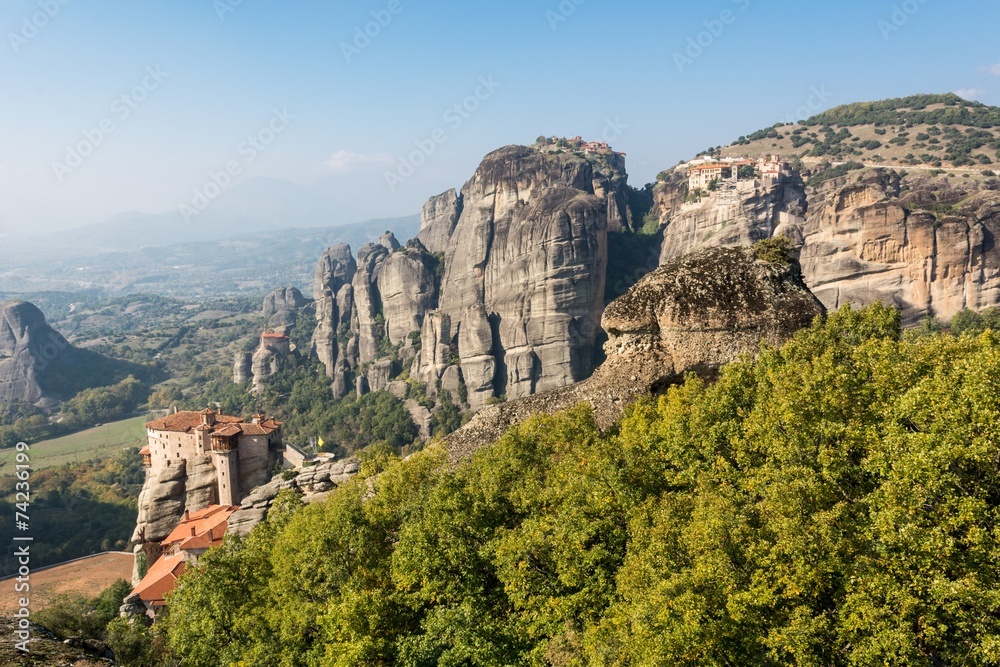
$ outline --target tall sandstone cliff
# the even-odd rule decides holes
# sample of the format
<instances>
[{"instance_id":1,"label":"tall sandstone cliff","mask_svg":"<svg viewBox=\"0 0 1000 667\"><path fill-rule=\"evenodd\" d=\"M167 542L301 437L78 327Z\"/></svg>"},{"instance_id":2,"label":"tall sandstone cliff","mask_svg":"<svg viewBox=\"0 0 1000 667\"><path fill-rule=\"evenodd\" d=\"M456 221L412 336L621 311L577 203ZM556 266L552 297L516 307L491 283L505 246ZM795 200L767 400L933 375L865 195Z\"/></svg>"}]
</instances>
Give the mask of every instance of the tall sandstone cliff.
<instances>
[{"instance_id":1,"label":"tall sandstone cliff","mask_svg":"<svg viewBox=\"0 0 1000 667\"><path fill-rule=\"evenodd\" d=\"M347 246L334 246L321 257L314 287L318 324L312 347L326 367L336 396L350 391L382 388L395 373L406 370L434 393L438 385L463 385L469 408L479 411L493 397L515 398L584 380L592 370L605 289L609 231L619 231L631 223L624 161L615 153L585 155L512 145L489 154L459 193L453 189L426 202L419 236L401 247L391 233L362 248L355 260ZM397 368L387 368L386 356L394 356Z\"/></svg>"},{"instance_id":2,"label":"tall sandstone cliff","mask_svg":"<svg viewBox=\"0 0 1000 667\"><path fill-rule=\"evenodd\" d=\"M771 188L755 187L740 192L719 191L696 203L683 203L687 185L676 176L658 185L654 194L663 228L662 262L699 248L742 245L773 236L786 236L798 247L805 282L827 308L834 309L847 302L862 305L878 300L901 308L905 323L912 325L931 315L947 319L965 307L977 310L1000 304L1000 251L993 242L1000 228L1000 182L922 174L901 176L896 171L878 168L854 172L807 188L798 172Z\"/></svg>"}]
</instances>

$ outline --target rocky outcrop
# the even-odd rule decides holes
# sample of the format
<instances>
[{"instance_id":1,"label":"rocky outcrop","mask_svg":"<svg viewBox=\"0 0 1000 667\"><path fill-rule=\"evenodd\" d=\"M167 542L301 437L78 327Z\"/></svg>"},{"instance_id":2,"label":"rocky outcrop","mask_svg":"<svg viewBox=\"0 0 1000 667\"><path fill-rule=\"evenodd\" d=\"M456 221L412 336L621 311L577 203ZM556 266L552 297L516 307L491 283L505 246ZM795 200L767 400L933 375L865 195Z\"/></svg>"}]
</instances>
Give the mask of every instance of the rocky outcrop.
<instances>
[{"instance_id":1,"label":"rocky outcrop","mask_svg":"<svg viewBox=\"0 0 1000 667\"><path fill-rule=\"evenodd\" d=\"M607 359L586 382L485 408L469 424L450 436L447 444L452 457L458 460L499 438L511 426L539 413L553 413L585 401L593 407L597 424L606 429L619 418L626 406L641 396L659 393L691 371L710 378L724 364L759 350L761 340L777 347L825 310L805 285L794 261L774 263L757 260L753 248L714 248L671 261L648 275L606 309L602 323L610 338L605 347Z\"/></svg>"},{"instance_id":2,"label":"rocky outcrop","mask_svg":"<svg viewBox=\"0 0 1000 667\"><path fill-rule=\"evenodd\" d=\"M357 326L358 353L357 359L360 364L371 363L377 359L381 340L384 333L384 320L382 314L382 305L378 287L378 281L382 264L389 255L389 250L384 244L370 244L361 247L358 257L359 269L353 280L355 310L354 315Z\"/></svg>"},{"instance_id":3,"label":"rocky outcrop","mask_svg":"<svg viewBox=\"0 0 1000 667\"><path fill-rule=\"evenodd\" d=\"M834 309L844 303L866 304L878 300L901 308L905 324L915 324L930 314L947 320L964 308L979 310L1000 304L1000 250L995 245L995 237L1000 231L1000 193L968 184L951 184L949 180L920 176L902 181L896 172L878 169L865 173L859 182L836 181L818 189L810 198L810 213L805 222L785 232L800 243L802 268L812 289L827 306Z\"/></svg>"},{"instance_id":4,"label":"rocky outcrop","mask_svg":"<svg viewBox=\"0 0 1000 667\"><path fill-rule=\"evenodd\" d=\"M162 541L178 524L183 515L185 509L196 511L208 505L186 507L186 498L187 462L180 458L178 461L169 465L155 477L148 475L138 500L139 511L137 525L131 541L145 543Z\"/></svg>"},{"instance_id":5,"label":"rocky outcrop","mask_svg":"<svg viewBox=\"0 0 1000 667\"><path fill-rule=\"evenodd\" d=\"M62 336L48 325L42 312L32 304L24 301L0 302L0 402L21 401L45 407L53 407L56 398L46 390L45 381L47 373L57 371L72 373L72 367L77 361L77 353Z\"/></svg>"},{"instance_id":6,"label":"rocky outcrop","mask_svg":"<svg viewBox=\"0 0 1000 667\"><path fill-rule=\"evenodd\" d=\"M421 236L401 247L390 233L360 249L355 271L340 271L341 281L351 274L350 317L333 296L338 292L329 282L336 266L347 267L347 248L324 254L317 272L317 330L313 346L332 379L336 395L385 387L393 378L383 378L384 368L372 365L391 354L412 377L426 384L432 398L448 367L459 366L449 377L449 393L468 395L468 405L476 411L498 396L520 397L583 380L592 370L604 295L608 256L607 233L632 224L623 159L618 154L585 155L548 148L510 146L488 155L460 193L452 190L430 200L423 209Z\"/></svg>"},{"instance_id":7,"label":"rocky outcrop","mask_svg":"<svg viewBox=\"0 0 1000 667\"><path fill-rule=\"evenodd\" d=\"M406 342L411 333L420 334L425 313L437 305L437 284L435 269L437 264L420 241L415 239L409 242L404 250L390 254L382 265L377 280L385 327L384 333L393 345Z\"/></svg>"},{"instance_id":8,"label":"rocky outcrop","mask_svg":"<svg viewBox=\"0 0 1000 667\"><path fill-rule=\"evenodd\" d=\"M104 643L93 639L61 639L54 633L45 627L24 619L24 624L11 615L0 616L0 667L36 667L45 666L60 667L64 666L79 667L112 667L115 663L111 652ZM25 651L19 646L22 641L26 642Z\"/></svg>"},{"instance_id":9,"label":"rocky outcrop","mask_svg":"<svg viewBox=\"0 0 1000 667\"><path fill-rule=\"evenodd\" d=\"M240 351L235 354L233 370L233 378L235 384L242 384L251 378L253 374L253 354Z\"/></svg>"},{"instance_id":10,"label":"rocky outcrop","mask_svg":"<svg viewBox=\"0 0 1000 667\"><path fill-rule=\"evenodd\" d=\"M242 502L239 510L229 517L228 532L245 535L266 518L268 511L281 491L290 490L301 496L304 502L318 502L324 500L332 490L347 482L359 472L360 466L357 461L351 459L342 461L322 461L312 466L298 470L290 479L279 477L254 489Z\"/></svg>"},{"instance_id":11,"label":"rocky outcrop","mask_svg":"<svg viewBox=\"0 0 1000 667\"><path fill-rule=\"evenodd\" d=\"M268 345L262 341L261 345L257 348L252 357L252 364L251 368L253 379L253 389L256 394L263 390L266 379L278 373L287 357L282 351L273 346Z\"/></svg>"},{"instance_id":12,"label":"rocky outcrop","mask_svg":"<svg viewBox=\"0 0 1000 667\"><path fill-rule=\"evenodd\" d=\"M480 409L493 396L517 397L582 380L589 374L603 300L609 229L618 229L629 217L623 165L610 156L599 160L523 147L508 147L488 155L462 191L460 215L447 248L439 309L450 325L450 338L455 339L471 408ZM411 374L424 378L442 372L438 353L424 354L424 350L438 350L443 343L438 330L430 329L431 338L422 340L422 353Z\"/></svg>"},{"instance_id":13,"label":"rocky outcrop","mask_svg":"<svg viewBox=\"0 0 1000 667\"><path fill-rule=\"evenodd\" d=\"M417 237L430 253L444 253L449 245L453 233L462 212L462 199L455 189L451 189L446 192L430 199L424 204L421 215L421 230Z\"/></svg>"},{"instance_id":14,"label":"rocky outcrop","mask_svg":"<svg viewBox=\"0 0 1000 667\"><path fill-rule=\"evenodd\" d=\"M185 508L194 511L218 503L218 484L216 471L210 453L191 458L186 464L185 495Z\"/></svg>"},{"instance_id":15,"label":"rocky outcrop","mask_svg":"<svg viewBox=\"0 0 1000 667\"><path fill-rule=\"evenodd\" d=\"M297 287L287 287L276 290L265 297L263 304L262 312L265 318L269 318L278 313L285 311L296 311L305 306L308 302Z\"/></svg>"},{"instance_id":16,"label":"rocky outcrop","mask_svg":"<svg viewBox=\"0 0 1000 667\"><path fill-rule=\"evenodd\" d=\"M657 213L666 224L661 253L661 263L705 248L749 245L757 241L772 237L779 226L802 223L807 207L804 185L799 177L783 179L771 185L765 185L760 181L746 180L736 184L725 184L715 191L706 193L699 201L684 202L687 186L686 181L675 178L654 187L654 199L657 205Z\"/></svg>"},{"instance_id":17,"label":"rocky outcrop","mask_svg":"<svg viewBox=\"0 0 1000 667\"><path fill-rule=\"evenodd\" d=\"M357 270L357 264L348 245L338 244L325 251L319 261L314 281L314 298L316 302L316 316L317 324L312 341L312 350L324 365L332 382L332 389L338 398L345 396L353 380L349 377L356 363L357 329L353 316L355 306L353 281Z\"/></svg>"},{"instance_id":18,"label":"rocky outcrop","mask_svg":"<svg viewBox=\"0 0 1000 667\"><path fill-rule=\"evenodd\" d=\"M658 185L654 193L663 229L662 262L698 248L747 245L762 238L785 236L798 248L805 282L828 309L848 303L863 305L878 301L901 308L905 325L913 325L931 315L947 320L964 308L979 310L1000 304L1000 251L993 242L1000 226L1000 183L932 176L925 173L902 177L895 171L881 168L853 172L806 189L797 173L768 189L747 181L736 190L721 189L697 202L683 203L680 193L686 194L686 184L676 177Z\"/></svg>"}]
</instances>

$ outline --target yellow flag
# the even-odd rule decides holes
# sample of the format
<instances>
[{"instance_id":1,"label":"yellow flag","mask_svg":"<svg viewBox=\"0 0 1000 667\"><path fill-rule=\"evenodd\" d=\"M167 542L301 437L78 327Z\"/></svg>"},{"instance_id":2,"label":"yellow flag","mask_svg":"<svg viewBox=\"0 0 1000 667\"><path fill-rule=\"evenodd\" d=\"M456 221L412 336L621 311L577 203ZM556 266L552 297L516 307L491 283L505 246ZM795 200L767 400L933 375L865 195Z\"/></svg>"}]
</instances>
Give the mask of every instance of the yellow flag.
<instances>
[{"instance_id":1,"label":"yellow flag","mask_svg":"<svg viewBox=\"0 0 1000 667\"><path fill-rule=\"evenodd\" d=\"M318 440L318 445L321 449L324 445L324 441L321 436Z\"/></svg>"}]
</instances>

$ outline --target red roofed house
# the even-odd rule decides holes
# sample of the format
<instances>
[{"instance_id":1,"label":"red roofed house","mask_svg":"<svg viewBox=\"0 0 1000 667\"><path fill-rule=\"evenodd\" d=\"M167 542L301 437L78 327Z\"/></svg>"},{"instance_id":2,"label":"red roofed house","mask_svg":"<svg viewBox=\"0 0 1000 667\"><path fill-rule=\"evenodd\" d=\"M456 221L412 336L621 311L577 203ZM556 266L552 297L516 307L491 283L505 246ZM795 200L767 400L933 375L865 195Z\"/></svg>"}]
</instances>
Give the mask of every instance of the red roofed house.
<instances>
[{"instance_id":1,"label":"red roofed house","mask_svg":"<svg viewBox=\"0 0 1000 667\"><path fill-rule=\"evenodd\" d=\"M146 608L149 615L154 616L165 607L165 596L173 589L176 582L183 572L187 563L197 563L198 558L210 548L221 544L225 535L229 517L240 508L236 506L212 505L196 513L186 512L183 520L162 543L165 552L150 568L133 592L139 596Z\"/></svg>"}]
</instances>

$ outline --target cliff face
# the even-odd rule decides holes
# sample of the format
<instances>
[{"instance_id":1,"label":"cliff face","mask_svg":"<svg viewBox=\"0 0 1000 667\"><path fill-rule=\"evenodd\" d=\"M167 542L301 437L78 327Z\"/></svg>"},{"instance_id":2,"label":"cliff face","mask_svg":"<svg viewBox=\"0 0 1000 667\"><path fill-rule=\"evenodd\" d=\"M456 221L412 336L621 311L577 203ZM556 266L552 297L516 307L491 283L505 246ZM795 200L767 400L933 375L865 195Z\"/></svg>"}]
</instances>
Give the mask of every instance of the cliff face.
<instances>
[{"instance_id":1,"label":"cliff face","mask_svg":"<svg viewBox=\"0 0 1000 667\"><path fill-rule=\"evenodd\" d=\"M307 305L308 301L296 287L286 287L274 291L264 299L262 310L263 316L268 319L268 328L286 333L295 326L299 311Z\"/></svg>"},{"instance_id":2,"label":"cliff face","mask_svg":"<svg viewBox=\"0 0 1000 667\"><path fill-rule=\"evenodd\" d=\"M737 246L773 236L787 236L798 247L805 281L827 308L836 308L847 302L862 305L878 300L901 308L905 323L912 325L931 314L946 319L964 308L980 309L1000 304L1000 253L993 240L1000 227L1000 193L992 189L1000 183L923 175L902 177L893 170L873 169L830 180L806 189L797 173L770 189L717 192L696 203L683 203L686 184L676 178L657 186L657 212L665 225L661 260L666 261L693 249L717 246Z\"/></svg>"},{"instance_id":3,"label":"cliff face","mask_svg":"<svg viewBox=\"0 0 1000 667\"><path fill-rule=\"evenodd\" d=\"M386 384L394 372L406 369L434 395L439 384L453 394L462 393L473 410L481 409L494 396L520 397L583 380L591 371L603 300L607 258L607 234L632 223L622 157L611 153L589 156L514 145L489 154L460 193L452 190L431 199L423 209L421 234L401 248L391 234L362 248L352 272L349 248L330 249L321 259L315 289L318 325L313 347L327 369L337 396L353 388L372 389ZM388 368L380 361L392 347L399 367Z\"/></svg>"},{"instance_id":4,"label":"cliff face","mask_svg":"<svg viewBox=\"0 0 1000 667\"><path fill-rule=\"evenodd\" d=\"M676 177L665 183L658 184L654 190L654 198L660 218L666 225L660 263L704 248L720 246L724 247L747 245L772 236L777 227L801 221L807 209L805 190L801 178L786 179L772 186L766 187L755 181L743 181L733 190L722 189L706 195L699 201L685 201L687 182Z\"/></svg>"},{"instance_id":5,"label":"cliff face","mask_svg":"<svg viewBox=\"0 0 1000 667\"><path fill-rule=\"evenodd\" d=\"M447 248L456 225L462 213L463 201L454 188L444 193L428 200L423 207L421 217L421 230L417 237L430 253L443 253Z\"/></svg>"},{"instance_id":6,"label":"cliff face","mask_svg":"<svg viewBox=\"0 0 1000 667\"><path fill-rule=\"evenodd\" d=\"M860 183L832 183L810 197L810 214L805 223L788 229L790 237L800 236L803 268L817 296L832 308L847 302L864 303L879 300L901 307L905 322L912 324L931 314L947 320L964 308L979 310L1000 304L1000 249L995 247L995 235L1000 232L1000 193L923 176L902 185L898 173L879 169L864 175Z\"/></svg>"},{"instance_id":7,"label":"cliff face","mask_svg":"<svg viewBox=\"0 0 1000 667\"><path fill-rule=\"evenodd\" d=\"M48 325L42 312L32 304L27 302L14 301L0 303L0 402L21 401L33 404L46 405L53 402L52 397L44 389L44 373L57 367L69 368L75 363L75 351L63 337Z\"/></svg>"},{"instance_id":8,"label":"cliff face","mask_svg":"<svg viewBox=\"0 0 1000 667\"><path fill-rule=\"evenodd\" d=\"M413 374L430 383L442 376L440 346L449 338L455 344L472 409L480 409L491 396L519 397L582 380L591 371L593 346L598 330L607 261L607 232L620 229L627 216L624 170L616 159L604 163L522 147L509 147L489 154L461 193L462 210L446 250L439 311L447 327L426 332Z\"/></svg>"}]
</instances>

